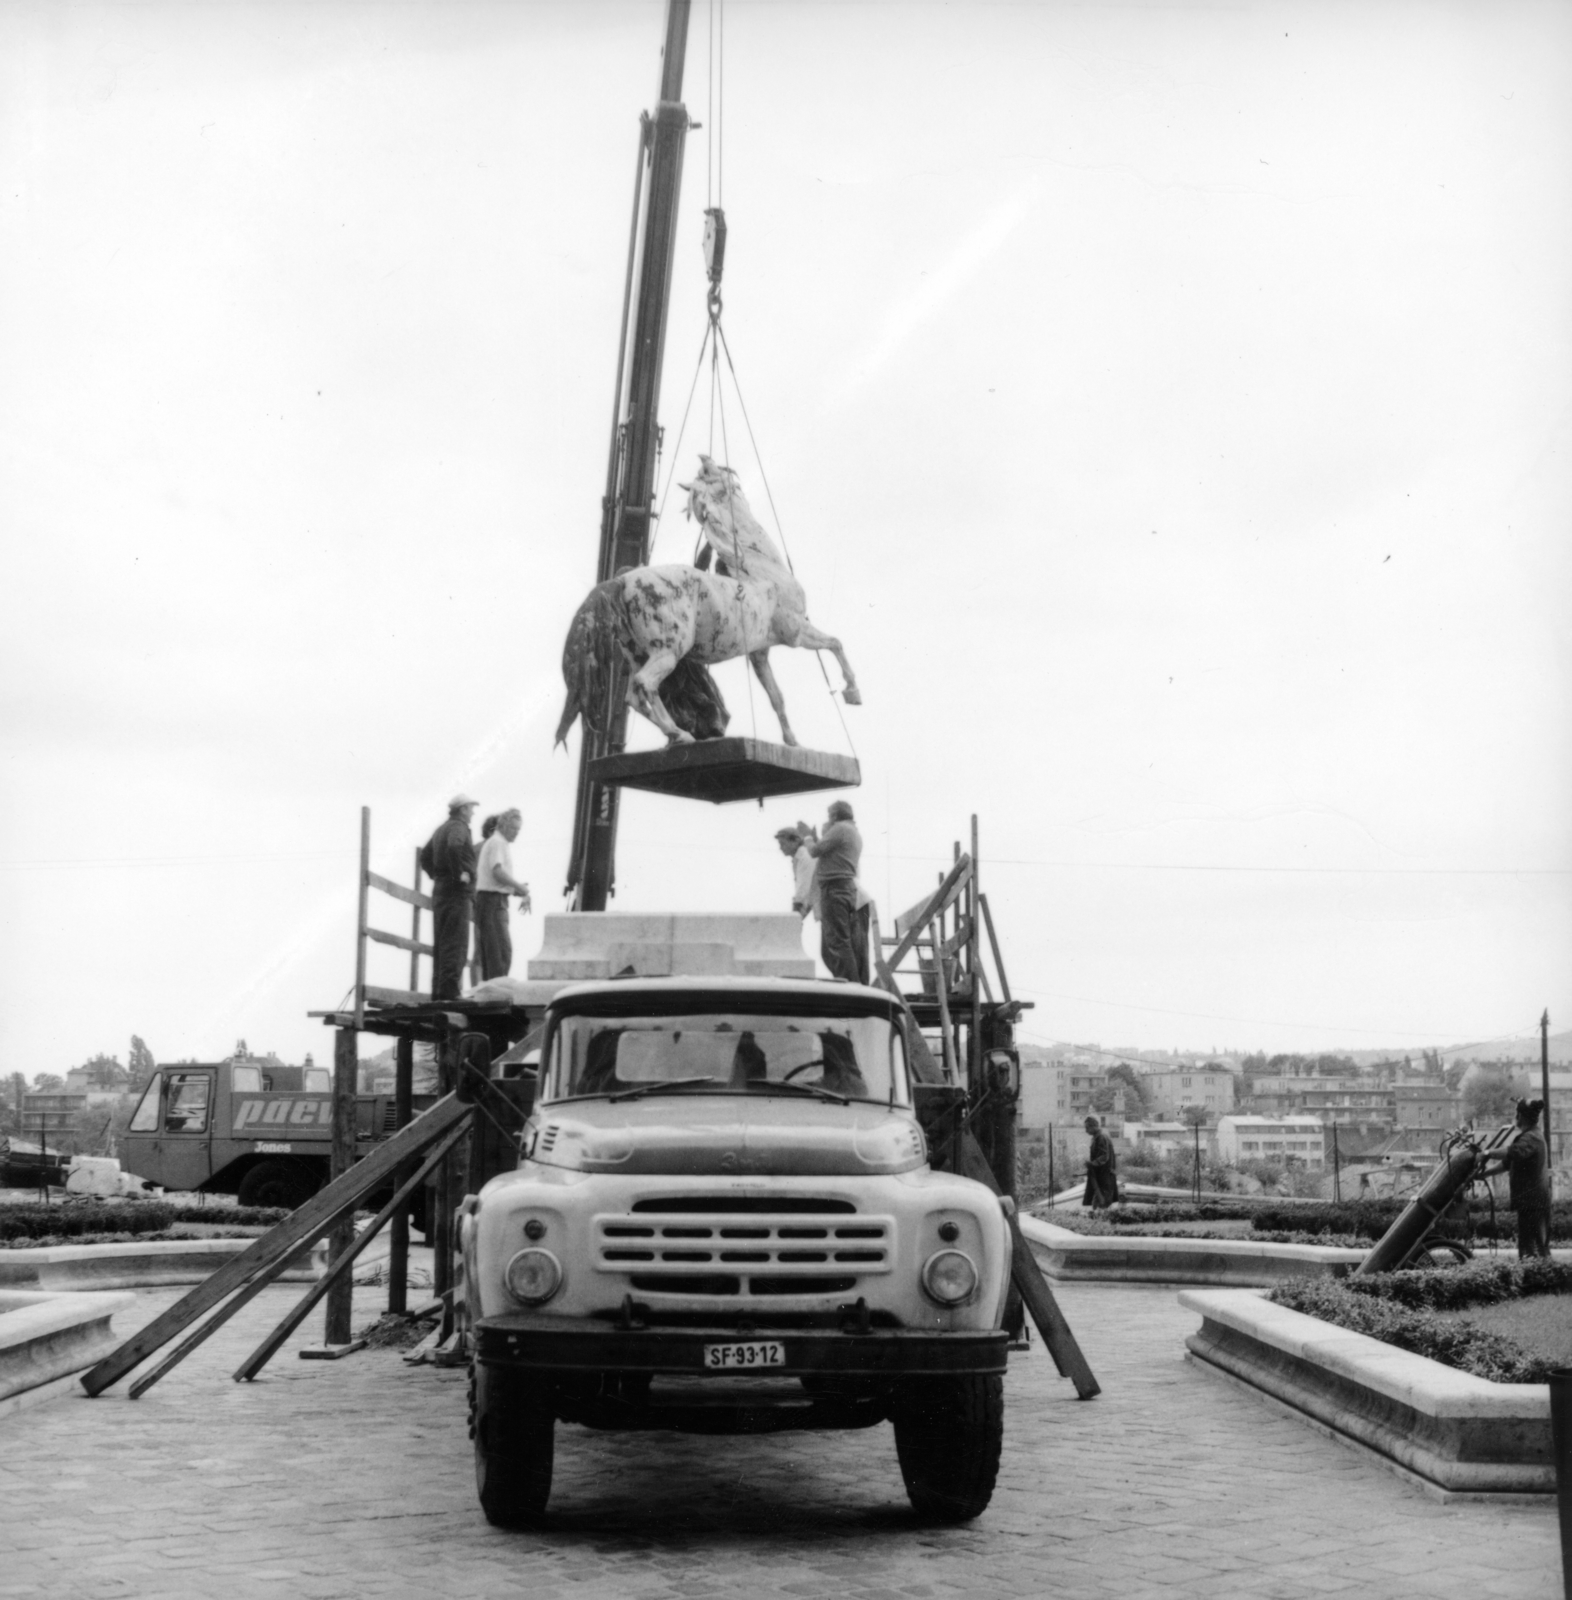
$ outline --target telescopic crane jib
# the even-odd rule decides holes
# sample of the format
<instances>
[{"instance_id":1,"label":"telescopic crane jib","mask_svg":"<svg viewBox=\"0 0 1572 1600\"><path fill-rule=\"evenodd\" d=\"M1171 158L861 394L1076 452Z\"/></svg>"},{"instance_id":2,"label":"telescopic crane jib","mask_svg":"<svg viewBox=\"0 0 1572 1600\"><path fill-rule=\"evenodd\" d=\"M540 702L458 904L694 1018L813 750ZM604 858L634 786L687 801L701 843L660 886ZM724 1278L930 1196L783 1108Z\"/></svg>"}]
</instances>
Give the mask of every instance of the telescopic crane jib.
<instances>
[{"instance_id":1,"label":"telescopic crane jib","mask_svg":"<svg viewBox=\"0 0 1572 1600\"><path fill-rule=\"evenodd\" d=\"M688 113L681 100L690 0L669 0L659 95L654 113L641 116L633 219L606 486L603 501L597 583L649 561L659 431L658 408ZM589 762L624 748L628 713L620 681L613 687L613 706L600 734L583 724L574 833L567 885L579 910L604 910L614 882L614 853L619 804L617 787L591 779Z\"/></svg>"}]
</instances>

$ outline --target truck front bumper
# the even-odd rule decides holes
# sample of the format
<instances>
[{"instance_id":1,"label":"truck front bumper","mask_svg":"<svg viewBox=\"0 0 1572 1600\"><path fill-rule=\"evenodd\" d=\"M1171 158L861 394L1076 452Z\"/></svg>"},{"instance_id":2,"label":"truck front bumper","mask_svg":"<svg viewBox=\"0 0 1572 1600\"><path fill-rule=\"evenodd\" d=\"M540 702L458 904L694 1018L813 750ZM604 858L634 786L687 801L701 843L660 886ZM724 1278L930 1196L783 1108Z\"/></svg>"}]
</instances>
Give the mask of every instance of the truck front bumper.
<instances>
[{"instance_id":1,"label":"truck front bumper","mask_svg":"<svg viewBox=\"0 0 1572 1600\"><path fill-rule=\"evenodd\" d=\"M711 1349L765 1343L780 1346L785 1360L757 1370L754 1376L875 1378L1004 1373L1009 1335L1003 1330L941 1332L882 1329L865 1331L756 1327L743 1332L736 1327L649 1326L628 1328L597 1319L518 1312L478 1319L474 1327L477 1359L484 1365L572 1373L647 1373L724 1378L740 1376L737 1369L712 1365Z\"/></svg>"}]
</instances>

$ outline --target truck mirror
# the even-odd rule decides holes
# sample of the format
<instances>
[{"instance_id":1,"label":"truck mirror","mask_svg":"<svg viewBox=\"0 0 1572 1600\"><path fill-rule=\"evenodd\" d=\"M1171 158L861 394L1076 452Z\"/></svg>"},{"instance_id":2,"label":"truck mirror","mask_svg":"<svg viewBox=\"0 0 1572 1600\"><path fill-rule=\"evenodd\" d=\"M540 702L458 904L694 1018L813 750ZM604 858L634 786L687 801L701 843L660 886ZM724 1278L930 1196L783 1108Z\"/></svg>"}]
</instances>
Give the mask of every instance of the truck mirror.
<instances>
[{"instance_id":1,"label":"truck mirror","mask_svg":"<svg viewBox=\"0 0 1572 1600\"><path fill-rule=\"evenodd\" d=\"M458 1039L454 1091L457 1099L463 1104L473 1104L480 1094L475 1079L490 1080L491 1046L486 1034L466 1032Z\"/></svg>"}]
</instances>

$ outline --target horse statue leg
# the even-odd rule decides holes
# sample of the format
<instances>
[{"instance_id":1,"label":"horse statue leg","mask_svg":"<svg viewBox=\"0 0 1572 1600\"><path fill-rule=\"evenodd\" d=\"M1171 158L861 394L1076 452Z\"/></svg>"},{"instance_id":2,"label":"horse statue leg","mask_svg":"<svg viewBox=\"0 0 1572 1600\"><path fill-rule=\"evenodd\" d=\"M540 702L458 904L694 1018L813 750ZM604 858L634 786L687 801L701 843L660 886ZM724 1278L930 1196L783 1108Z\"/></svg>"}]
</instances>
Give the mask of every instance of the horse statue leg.
<instances>
[{"instance_id":1,"label":"horse statue leg","mask_svg":"<svg viewBox=\"0 0 1572 1600\"><path fill-rule=\"evenodd\" d=\"M680 728L673 719L658 692L660 685L676 667L678 655L670 649L655 650L630 678L627 694L628 704L656 726L665 736L669 745L695 742L693 735Z\"/></svg>"},{"instance_id":2,"label":"horse statue leg","mask_svg":"<svg viewBox=\"0 0 1572 1600\"><path fill-rule=\"evenodd\" d=\"M848 705L861 705L862 699L853 672L838 639L819 630L811 622L804 618L798 628L797 635L791 642L794 647L815 650L829 650L838 662L845 681L843 697Z\"/></svg>"},{"instance_id":3,"label":"horse statue leg","mask_svg":"<svg viewBox=\"0 0 1572 1600\"><path fill-rule=\"evenodd\" d=\"M754 672L764 689L780 724L784 743L788 746L796 746L798 742L791 728L787 717L783 698L769 661L768 647L749 653L748 660Z\"/></svg>"}]
</instances>

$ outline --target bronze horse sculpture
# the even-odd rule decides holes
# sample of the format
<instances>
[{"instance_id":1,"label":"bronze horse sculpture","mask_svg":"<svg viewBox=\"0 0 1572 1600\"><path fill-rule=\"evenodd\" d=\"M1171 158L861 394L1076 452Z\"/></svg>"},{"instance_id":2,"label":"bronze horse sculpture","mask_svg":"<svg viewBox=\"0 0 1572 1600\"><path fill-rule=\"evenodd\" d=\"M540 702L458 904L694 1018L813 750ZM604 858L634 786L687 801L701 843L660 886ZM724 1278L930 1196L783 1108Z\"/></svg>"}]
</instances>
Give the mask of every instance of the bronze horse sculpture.
<instances>
[{"instance_id":1,"label":"bronze horse sculpture","mask_svg":"<svg viewBox=\"0 0 1572 1600\"><path fill-rule=\"evenodd\" d=\"M578 716L597 733L605 727L618 665L629 668L626 702L661 730L669 745L722 736L730 718L707 666L746 655L778 718L784 743L797 745L767 653L775 645L832 652L841 667L847 704L861 704L860 692L839 640L819 630L807 617L805 592L751 511L732 470L700 456L700 472L688 489L688 512L700 525L705 543L697 564L633 567L594 587L574 616L564 647L563 673L568 693L555 738L561 744Z\"/></svg>"}]
</instances>

